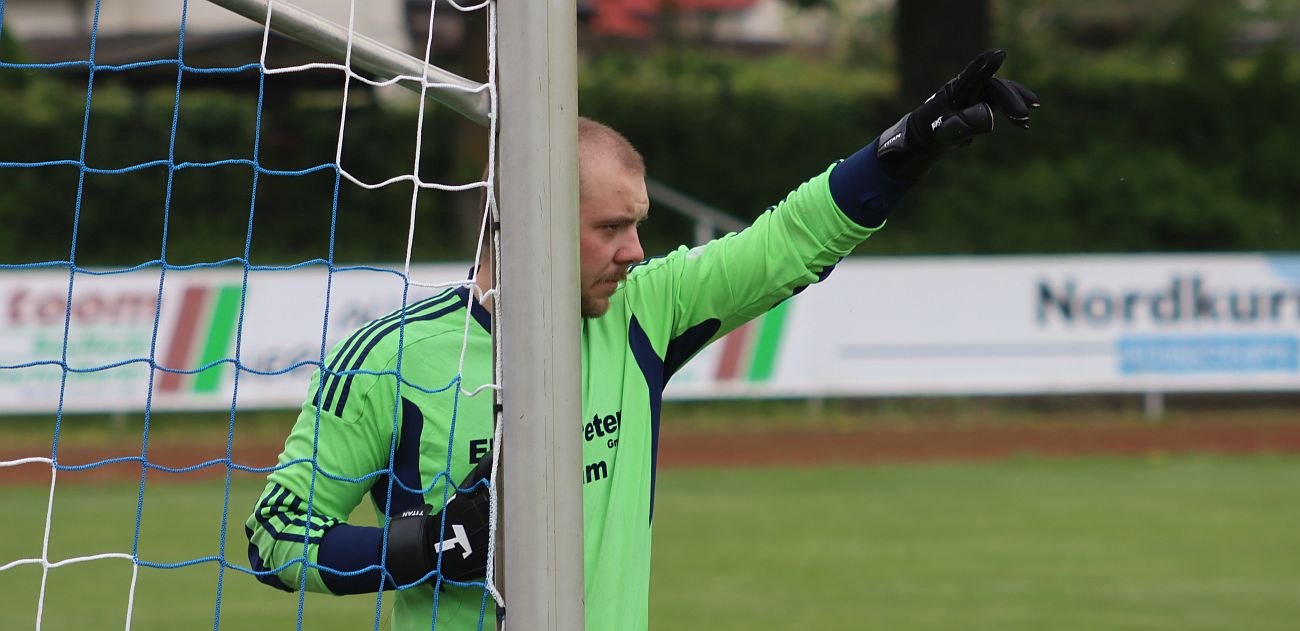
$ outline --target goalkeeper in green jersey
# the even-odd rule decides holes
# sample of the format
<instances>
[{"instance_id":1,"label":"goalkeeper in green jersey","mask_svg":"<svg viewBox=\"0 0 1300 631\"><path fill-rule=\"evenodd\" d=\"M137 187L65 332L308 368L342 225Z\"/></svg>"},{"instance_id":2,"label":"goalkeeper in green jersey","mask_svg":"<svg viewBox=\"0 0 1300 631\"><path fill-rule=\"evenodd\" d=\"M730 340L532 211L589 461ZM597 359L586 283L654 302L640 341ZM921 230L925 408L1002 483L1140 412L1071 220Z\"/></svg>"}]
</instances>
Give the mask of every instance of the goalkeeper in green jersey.
<instances>
[{"instance_id":1,"label":"goalkeeper in green jersey","mask_svg":"<svg viewBox=\"0 0 1300 631\"><path fill-rule=\"evenodd\" d=\"M1023 86L994 76L1005 54L993 50L980 55L933 96L861 150L809 179L741 232L645 262L637 231L649 208L641 156L620 134L594 121L579 119L582 419L575 419L583 445L586 628L593 631L647 629L656 466L662 394L670 377L703 347L828 275L837 262L881 226L904 192L945 152L993 129L995 112L1024 128L1038 99ZM334 347L311 381L310 394L246 526L251 567L261 581L283 589L349 594L396 588L393 628L463 630L491 626L495 607L483 585L487 555L487 491L493 412L490 397L460 395L492 381L491 317L466 288L443 293L368 324ZM355 526L345 520L368 493L382 527Z\"/></svg>"}]
</instances>

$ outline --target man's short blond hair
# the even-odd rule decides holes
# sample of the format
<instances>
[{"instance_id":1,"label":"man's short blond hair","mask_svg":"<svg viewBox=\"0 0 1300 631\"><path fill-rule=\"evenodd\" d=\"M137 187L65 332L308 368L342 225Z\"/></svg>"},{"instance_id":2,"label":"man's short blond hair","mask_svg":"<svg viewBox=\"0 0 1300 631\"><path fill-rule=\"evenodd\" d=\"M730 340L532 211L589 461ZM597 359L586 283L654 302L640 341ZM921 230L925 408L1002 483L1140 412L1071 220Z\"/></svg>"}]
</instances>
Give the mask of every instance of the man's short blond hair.
<instances>
[{"instance_id":1,"label":"man's short blond hair","mask_svg":"<svg viewBox=\"0 0 1300 631\"><path fill-rule=\"evenodd\" d=\"M585 117L578 117L578 128L579 177L581 182L581 165L584 160L597 159L615 159L630 171L643 175L645 171L644 159L640 153L625 136L607 125Z\"/></svg>"},{"instance_id":2,"label":"man's short blond hair","mask_svg":"<svg viewBox=\"0 0 1300 631\"><path fill-rule=\"evenodd\" d=\"M645 171L644 159L640 153L625 136L607 125L580 115L577 120L578 126L579 184L581 190L583 160L600 159L612 159L620 161L623 166L632 172L643 175ZM481 260L490 256L490 248L486 244L490 239L490 233L484 233L483 237L485 241L481 250ZM487 189L483 188L480 200L480 207L486 210L487 200ZM488 177L488 170L485 166L482 177L485 182Z\"/></svg>"}]
</instances>

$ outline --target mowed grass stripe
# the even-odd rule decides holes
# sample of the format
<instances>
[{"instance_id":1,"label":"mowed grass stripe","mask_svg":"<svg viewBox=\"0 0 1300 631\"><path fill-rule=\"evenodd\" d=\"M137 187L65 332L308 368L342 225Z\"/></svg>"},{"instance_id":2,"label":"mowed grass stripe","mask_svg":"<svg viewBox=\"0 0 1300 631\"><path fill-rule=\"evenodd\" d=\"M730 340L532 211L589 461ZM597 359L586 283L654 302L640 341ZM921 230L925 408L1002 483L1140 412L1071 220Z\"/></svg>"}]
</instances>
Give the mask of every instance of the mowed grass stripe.
<instances>
[{"instance_id":1,"label":"mowed grass stripe","mask_svg":"<svg viewBox=\"0 0 1300 631\"><path fill-rule=\"evenodd\" d=\"M950 630L1295 629L1300 613L1300 457L1094 458L824 469L672 471L661 474L655 528L652 629L827 629Z\"/></svg>"},{"instance_id":2,"label":"mowed grass stripe","mask_svg":"<svg viewBox=\"0 0 1300 631\"><path fill-rule=\"evenodd\" d=\"M654 629L1033 629L1293 629L1300 616L1300 507L1300 456L1025 459L978 463L906 464L858 468L686 470L661 471L658 487L651 623ZM140 558L167 564L217 553L223 488L219 481L176 484L151 482L143 505ZM50 559L131 550L137 484L61 484L56 495ZM131 563L106 559L51 570L43 629L122 628ZM132 629L211 628L216 604L217 565L208 563L175 570L141 569ZM222 593L221 628L295 629L298 597L273 590L241 572L227 570ZM39 556L48 487L4 486L8 516L0 527L0 563ZM375 598L307 595L303 629L373 629ZM0 608L0 628L34 628L40 567L24 566L0 573L0 587L11 606ZM233 487L225 558L247 566L242 523L263 485L249 475ZM375 523L369 507L360 508L358 522Z\"/></svg>"}]
</instances>

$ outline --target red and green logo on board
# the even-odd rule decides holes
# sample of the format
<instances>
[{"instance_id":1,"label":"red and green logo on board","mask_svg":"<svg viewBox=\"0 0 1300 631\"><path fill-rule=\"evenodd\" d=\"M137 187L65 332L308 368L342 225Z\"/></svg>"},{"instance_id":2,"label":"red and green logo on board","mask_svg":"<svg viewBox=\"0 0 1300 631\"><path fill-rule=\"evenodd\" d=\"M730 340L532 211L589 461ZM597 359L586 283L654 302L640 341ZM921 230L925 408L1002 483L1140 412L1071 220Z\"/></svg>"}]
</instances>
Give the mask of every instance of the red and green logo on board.
<instances>
[{"instance_id":1,"label":"red and green logo on board","mask_svg":"<svg viewBox=\"0 0 1300 631\"><path fill-rule=\"evenodd\" d=\"M163 365L174 369L193 370L231 357L230 352L236 329L243 293L241 284L219 286L191 285L184 290L178 315L173 326L168 347L165 351ZM215 393L231 367L230 362L222 362L196 373L162 371L158 386L160 392L207 394Z\"/></svg>"},{"instance_id":2,"label":"red and green logo on board","mask_svg":"<svg viewBox=\"0 0 1300 631\"><path fill-rule=\"evenodd\" d=\"M723 338L721 355L715 376L718 381L747 381L753 383L766 382L771 378L775 368L782 334L790 299L779 304L760 318L751 321L733 331Z\"/></svg>"}]
</instances>

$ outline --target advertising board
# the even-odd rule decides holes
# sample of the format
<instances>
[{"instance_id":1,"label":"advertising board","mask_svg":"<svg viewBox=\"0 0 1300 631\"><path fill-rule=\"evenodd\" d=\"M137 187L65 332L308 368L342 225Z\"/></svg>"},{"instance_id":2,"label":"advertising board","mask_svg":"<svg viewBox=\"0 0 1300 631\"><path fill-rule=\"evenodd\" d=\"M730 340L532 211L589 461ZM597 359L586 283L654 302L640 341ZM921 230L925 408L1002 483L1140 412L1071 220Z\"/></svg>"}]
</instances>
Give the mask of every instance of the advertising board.
<instances>
[{"instance_id":1,"label":"advertising board","mask_svg":"<svg viewBox=\"0 0 1300 631\"><path fill-rule=\"evenodd\" d=\"M669 381L668 399L1085 393L1282 391L1300 389L1300 256L1236 255L1099 255L1095 256L952 257L847 259L826 279L703 350ZM337 271L316 266L292 270L252 271L245 280L243 268L168 270L161 284L157 267L118 274L76 274L70 296L67 270L8 271L0 276L0 408L5 414L54 411L97 412L155 409L230 409L236 393L240 408L295 408L304 400L313 365L333 344L363 324L436 291L406 283L401 274L377 268ZM465 277L468 264L412 266L412 279L453 283Z\"/></svg>"}]
</instances>

